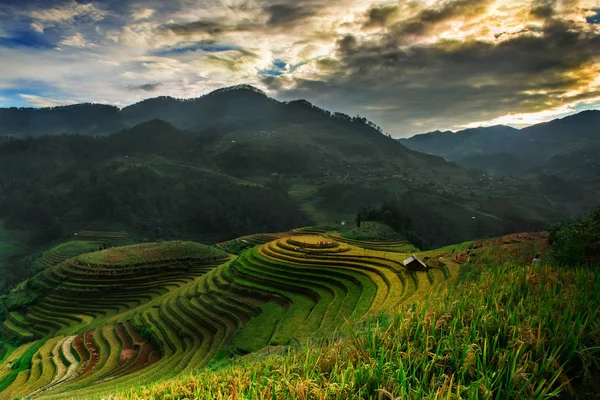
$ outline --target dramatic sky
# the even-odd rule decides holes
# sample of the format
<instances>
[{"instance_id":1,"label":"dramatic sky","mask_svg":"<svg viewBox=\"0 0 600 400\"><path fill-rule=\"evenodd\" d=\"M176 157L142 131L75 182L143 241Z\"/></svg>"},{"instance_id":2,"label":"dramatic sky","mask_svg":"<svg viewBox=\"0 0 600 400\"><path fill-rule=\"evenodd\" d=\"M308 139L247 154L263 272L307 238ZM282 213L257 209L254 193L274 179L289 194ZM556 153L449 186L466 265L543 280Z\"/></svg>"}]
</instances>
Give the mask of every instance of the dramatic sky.
<instances>
[{"instance_id":1,"label":"dramatic sky","mask_svg":"<svg viewBox=\"0 0 600 400\"><path fill-rule=\"evenodd\" d=\"M0 0L0 106L51 106L84 102L100 102L124 106L152 96L167 95L183 98L199 96L217 88L243 83L255 85L280 100L303 98L329 110L368 117L396 137L440 129L457 129L480 125L507 124L520 127L600 106L600 7L597 0L412 0L390 1L362 0L123 0L90 1L60 0Z\"/></svg>"}]
</instances>

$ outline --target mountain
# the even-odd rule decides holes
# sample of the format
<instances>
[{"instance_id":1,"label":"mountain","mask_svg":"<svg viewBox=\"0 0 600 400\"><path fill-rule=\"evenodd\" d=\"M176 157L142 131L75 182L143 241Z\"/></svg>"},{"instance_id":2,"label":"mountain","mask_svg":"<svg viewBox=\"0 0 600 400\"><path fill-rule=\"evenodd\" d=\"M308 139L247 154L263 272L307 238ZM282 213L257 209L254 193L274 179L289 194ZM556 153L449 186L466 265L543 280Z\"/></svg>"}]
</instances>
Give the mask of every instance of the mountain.
<instances>
[{"instance_id":1,"label":"mountain","mask_svg":"<svg viewBox=\"0 0 600 400\"><path fill-rule=\"evenodd\" d=\"M600 143L600 110L590 110L560 119L528 127L520 130L505 126L482 127L455 132L442 132L438 131L419 135L406 139L399 139L400 143L412 149L430 154L441 156L448 160L461 163L464 159L479 155L490 155L509 154L517 157L525 163L526 167L542 165L554 156L586 147L591 143Z\"/></svg>"},{"instance_id":2,"label":"mountain","mask_svg":"<svg viewBox=\"0 0 600 400\"><path fill-rule=\"evenodd\" d=\"M541 186L511 178L500 180L434 156L412 150L383 134L371 121L321 109L304 100L280 102L249 86L238 86L217 91L196 99L181 100L165 97L150 99L120 110L104 106L85 105L35 110L3 110L10 114L29 115L28 126L37 130L9 131L16 123L0 124L9 138L0 144L0 217L6 230L30 232L39 244L82 231L125 231L138 238L185 238L203 235L213 242L251 233L285 230L308 224L353 224L360 209L387 206L379 215L380 222L407 221L397 225L407 237L415 238L421 248L510 232L540 229L575 212L571 200L545 194ZM94 120L101 112L76 113L89 108L106 113L101 122ZM47 118L46 130L39 130L39 117ZM68 135L38 135L65 131ZM574 205L585 204L585 198Z\"/></svg>"},{"instance_id":3,"label":"mountain","mask_svg":"<svg viewBox=\"0 0 600 400\"><path fill-rule=\"evenodd\" d=\"M98 104L79 104L50 108L0 108L0 136L4 135L16 137L37 136L48 134L63 134L67 133L90 134L106 134L120 129L124 126L120 119L120 111L118 107Z\"/></svg>"},{"instance_id":4,"label":"mountain","mask_svg":"<svg viewBox=\"0 0 600 400\"><path fill-rule=\"evenodd\" d=\"M507 126L500 125L491 127L474 128L461 131L455 133L450 131L438 131L417 135L407 139L399 139L400 143L411 149L429 154L437 155L452 161L458 162L469 156L507 152L510 148L510 142L519 134L519 130Z\"/></svg>"},{"instance_id":5,"label":"mountain","mask_svg":"<svg viewBox=\"0 0 600 400\"><path fill-rule=\"evenodd\" d=\"M398 141L404 145L414 150L442 157L463 167L484 171L494 176L519 176L550 191L544 190L551 198L557 199L557 195L568 202L572 210L581 204L594 205L600 190L600 175L596 169L600 167L600 111L592 110L518 130L507 126L484 127L455 132L433 132Z\"/></svg>"},{"instance_id":6,"label":"mountain","mask_svg":"<svg viewBox=\"0 0 600 400\"><path fill-rule=\"evenodd\" d=\"M233 126L239 124L250 124L262 121L282 120L289 117L289 111L295 107L286 107L286 103L278 102L258 89L245 84L217 90L198 98L188 99L177 99L170 97L159 97L145 100L122 109L116 107L99 104L83 104L46 108L16 108L0 109L0 135L20 137L62 134L106 135L155 119L163 119L178 128L198 132L214 126Z\"/></svg>"}]
</instances>

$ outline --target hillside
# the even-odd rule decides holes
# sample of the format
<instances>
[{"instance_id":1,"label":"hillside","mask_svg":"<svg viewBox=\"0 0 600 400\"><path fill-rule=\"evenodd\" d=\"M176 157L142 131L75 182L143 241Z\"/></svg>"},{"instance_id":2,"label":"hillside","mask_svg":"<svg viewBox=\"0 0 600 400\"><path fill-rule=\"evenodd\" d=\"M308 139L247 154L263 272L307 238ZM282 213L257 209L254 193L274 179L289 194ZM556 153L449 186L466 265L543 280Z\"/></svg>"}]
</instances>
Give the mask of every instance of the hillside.
<instances>
[{"instance_id":1,"label":"hillside","mask_svg":"<svg viewBox=\"0 0 600 400\"><path fill-rule=\"evenodd\" d=\"M537 188L514 178L501 182L479 173L467 171L453 163L408 149L382 133L374 124L366 119L323 110L305 101L279 102L252 87L240 86L219 90L197 99L181 100L165 97L147 100L115 112L110 119L126 129L102 131L92 112L88 118L76 117L78 106L33 110L13 110L26 118L49 114L55 118L44 122L48 132L5 131L13 138L0 145L0 186L3 192L0 214L8 229L33 230L43 240L50 240L82 229L123 230L142 238L184 237L195 234L213 234L215 241L251 233L286 230L312 222L316 224L353 221L360 206L376 206L386 201L393 201L414 219L414 229L431 246L517 230L538 229L565 216L564 204L544 196ZM17 137L58 131L80 135L46 136L24 140ZM52 121L64 118L69 130L52 128ZM80 126L86 119L94 129ZM242 197L250 201L240 203L233 199ZM13 123L0 124L10 130ZM88 136L92 131L104 136ZM212 208L214 216L207 215Z\"/></svg>"},{"instance_id":2,"label":"hillside","mask_svg":"<svg viewBox=\"0 0 600 400\"><path fill-rule=\"evenodd\" d=\"M600 344L592 330L597 322L600 299L597 295L598 274L579 270L568 272L547 267L516 267L547 247L545 234L516 234L496 239L467 243L415 254L429 264L426 271L409 272L401 263L410 253L402 252L402 242L346 239L334 232L305 229L286 234L239 238L262 243L237 256L192 242L165 242L115 248L78 256L54 265L22 284L7 297L0 362L0 398L88 399L115 395L119 398L207 397L214 398L287 398L313 393L323 398L362 398L384 393L412 398L453 393L465 397L512 393L511 397L544 398L551 393L585 390L591 382L581 373L587 368L594 375L593 349ZM566 310L557 325L553 309ZM516 330L505 325L507 311ZM510 261L510 267L488 267ZM584 321L574 330L572 321ZM559 286L566 296L556 296ZM85 294L86 302L76 301Z\"/></svg>"},{"instance_id":3,"label":"hillside","mask_svg":"<svg viewBox=\"0 0 600 400\"><path fill-rule=\"evenodd\" d=\"M361 241L342 241L335 234L325 235L312 231L297 231L248 250L236 257L215 248L187 242L168 242L121 247L81 255L50 267L13 290L6 299L6 313L3 325L3 354L0 369L1 399L28 395L34 398L85 398L103 395L115 390L174 377L197 370L216 357L254 352L268 346L284 346L293 341L306 340L317 332L328 334L347 320L358 320L367 315L391 309L406 301L423 297L430 289L446 281L454 281L458 273L457 261L438 259L441 253L433 251L421 254L435 261L427 272L409 272L401 263L409 254L395 252L399 242L380 242L377 250L361 248ZM84 294L86 302L76 300Z\"/></svg>"},{"instance_id":4,"label":"hillside","mask_svg":"<svg viewBox=\"0 0 600 400\"><path fill-rule=\"evenodd\" d=\"M600 110L590 110L552 121L531 126L520 130L506 126L498 126L474 128L456 132L442 132L438 131L414 136L410 138L398 140L404 145L415 150L440 156L448 160L458 162L465 158L477 155L510 154L520 158L528 167L532 165L541 165L552 157L567 151L572 151L600 140L597 134L600 124Z\"/></svg>"},{"instance_id":5,"label":"hillside","mask_svg":"<svg viewBox=\"0 0 600 400\"><path fill-rule=\"evenodd\" d=\"M438 131L416 135L407 139L399 139L400 143L411 149L429 154L434 154L449 160L457 162L469 156L484 154L501 154L506 152L510 152L513 146L512 141L518 140L519 130L511 127L499 125L498 126L475 128L468 129L456 132L446 131Z\"/></svg>"},{"instance_id":6,"label":"hillside","mask_svg":"<svg viewBox=\"0 0 600 400\"><path fill-rule=\"evenodd\" d=\"M481 170L498 177L511 175L522 177L538 187L550 198L567 205L571 209L586 210L596 205L596 199L600 189L600 175L595 170L600 167L599 151L600 145L600 111L586 111L575 115L536 125L519 130L504 126L471 129L455 132L434 132L398 140L404 145L414 150L438 156L457 163L463 167ZM552 191L562 191L562 196ZM553 185L548 184L549 179L554 181Z\"/></svg>"},{"instance_id":7,"label":"hillside","mask_svg":"<svg viewBox=\"0 0 600 400\"><path fill-rule=\"evenodd\" d=\"M135 389L128 393L116 395L115 399L126 399L206 397L211 399L280 398L362 399L367 398L400 399L466 399L489 398L542 399L556 398L585 399L599 398L596 377L598 336L594 333L600 301L594 286L599 284L599 273L581 269L573 271L560 268L508 264L489 269L449 290L431 294L419 303L407 304L393 312L370 318L363 323L355 324L333 337L322 335L308 344L302 344L289 349L278 348L243 359L236 359L190 375ZM559 318L556 314L557 309L565 310ZM510 327L506 325L508 315Z\"/></svg>"},{"instance_id":8,"label":"hillside","mask_svg":"<svg viewBox=\"0 0 600 400\"><path fill-rule=\"evenodd\" d=\"M82 104L49 108L0 108L0 136L21 137L62 134L107 135L155 119L167 121L178 128L199 132L209 129L230 129L235 127L275 122L281 123L297 115L295 108L298 102L283 103L269 97L260 90L248 85L240 85L217 90L198 98L186 99L177 99L170 97L160 97L148 99L121 109L100 104Z\"/></svg>"}]
</instances>

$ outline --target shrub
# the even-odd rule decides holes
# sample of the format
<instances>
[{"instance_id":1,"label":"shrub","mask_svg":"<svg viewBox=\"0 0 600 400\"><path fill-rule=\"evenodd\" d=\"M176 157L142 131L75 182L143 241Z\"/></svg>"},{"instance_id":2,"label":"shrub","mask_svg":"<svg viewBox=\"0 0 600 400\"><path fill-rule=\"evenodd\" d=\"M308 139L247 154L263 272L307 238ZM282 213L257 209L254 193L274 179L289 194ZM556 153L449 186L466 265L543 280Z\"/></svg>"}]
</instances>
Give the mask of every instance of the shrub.
<instances>
[{"instance_id":1,"label":"shrub","mask_svg":"<svg viewBox=\"0 0 600 400\"><path fill-rule=\"evenodd\" d=\"M549 241L551 248L551 256L555 262L564 265L597 265L600 261L600 207L585 219L581 219L571 222L558 224L553 227L550 232Z\"/></svg>"}]
</instances>

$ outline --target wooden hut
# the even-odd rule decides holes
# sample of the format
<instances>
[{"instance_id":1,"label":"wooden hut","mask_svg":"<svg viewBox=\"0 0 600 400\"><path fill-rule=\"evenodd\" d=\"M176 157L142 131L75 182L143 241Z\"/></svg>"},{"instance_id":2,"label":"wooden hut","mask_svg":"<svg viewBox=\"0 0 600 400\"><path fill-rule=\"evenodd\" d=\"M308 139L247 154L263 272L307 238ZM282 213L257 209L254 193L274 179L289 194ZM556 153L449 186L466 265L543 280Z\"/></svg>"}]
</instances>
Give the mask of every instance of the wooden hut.
<instances>
[{"instance_id":1,"label":"wooden hut","mask_svg":"<svg viewBox=\"0 0 600 400\"><path fill-rule=\"evenodd\" d=\"M423 261L419 260L413 253L413 255L403 261L404 266L407 270L414 271L423 271L427 269L427 266Z\"/></svg>"}]
</instances>

